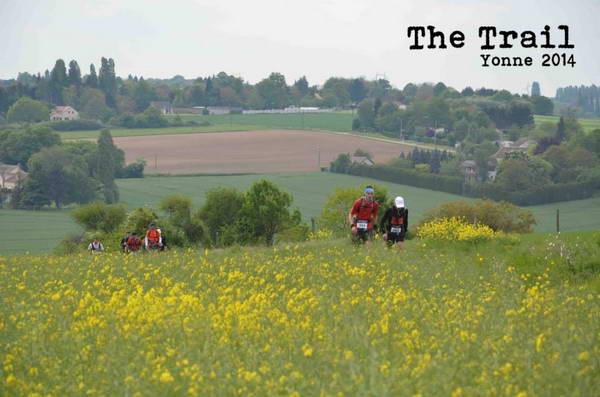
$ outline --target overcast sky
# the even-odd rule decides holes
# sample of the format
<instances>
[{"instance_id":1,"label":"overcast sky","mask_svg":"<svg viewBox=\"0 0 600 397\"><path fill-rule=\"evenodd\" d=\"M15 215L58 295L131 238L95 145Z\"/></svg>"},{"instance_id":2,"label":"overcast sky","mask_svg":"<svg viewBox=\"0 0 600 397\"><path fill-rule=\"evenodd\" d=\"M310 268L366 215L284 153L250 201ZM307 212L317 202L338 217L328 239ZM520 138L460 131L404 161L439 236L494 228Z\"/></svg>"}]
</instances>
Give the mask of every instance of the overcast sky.
<instances>
[{"instance_id":1,"label":"overcast sky","mask_svg":"<svg viewBox=\"0 0 600 397\"><path fill-rule=\"evenodd\" d=\"M383 75L395 86L402 88L408 82L443 82L460 90L466 86L500 88L522 93L533 80L539 81L543 95L553 96L559 86L600 84L600 0L543 1L517 0L492 1L476 0L313 0L294 1L275 0L54 0L0 0L0 79L15 78L19 72L37 73L53 67L56 59L76 60L85 74L93 61L98 69L101 56L115 59L117 76L132 74L147 77L167 78L179 74L189 78L211 75L222 71L240 76L254 84L272 72L284 73L289 84L304 74L311 84L321 84L330 76L374 78ZM505 30L532 30L539 33L545 25L550 25L555 42L562 43L563 35L556 27L561 24L568 25L575 59L575 67L541 67L541 54L551 50L515 48L492 51L492 55L533 56L534 67L524 68L482 68L480 55L482 40L477 33L479 25L492 25ZM433 25L449 34L454 30L462 30L466 37L464 49L410 51L406 28L413 25Z\"/></svg>"}]
</instances>

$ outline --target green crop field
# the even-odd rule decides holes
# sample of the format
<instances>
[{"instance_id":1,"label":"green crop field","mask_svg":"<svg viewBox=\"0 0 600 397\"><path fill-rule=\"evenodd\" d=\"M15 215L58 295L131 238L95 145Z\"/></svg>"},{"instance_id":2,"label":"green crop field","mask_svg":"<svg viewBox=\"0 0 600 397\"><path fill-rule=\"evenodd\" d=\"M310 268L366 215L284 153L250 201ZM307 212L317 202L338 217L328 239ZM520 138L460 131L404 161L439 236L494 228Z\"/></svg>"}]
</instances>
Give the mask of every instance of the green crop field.
<instances>
[{"instance_id":1,"label":"green crop field","mask_svg":"<svg viewBox=\"0 0 600 397\"><path fill-rule=\"evenodd\" d=\"M577 120L583 127L585 131L591 131L595 129L600 129L600 118L592 118L586 119L582 118ZM535 115L534 118L536 124L547 122L558 123L560 118L559 116L547 116Z\"/></svg>"},{"instance_id":2,"label":"green crop field","mask_svg":"<svg viewBox=\"0 0 600 397\"><path fill-rule=\"evenodd\" d=\"M133 129L110 129L112 137L138 136L159 135L184 134L189 134L213 132L222 132L243 131L265 129L270 127L245 124L237 124L233 125L225 124L215 124L207 126L183 127L155 128ZM99 136L100 130L93 131L71 131L58 133L62 139L94 139Z\"/></svg>"},{"instance_id":3,"label":"green crop field","mask_svg":"<svg viewBox=\"0 0 600 397\"><path fill-rule=\"evenodd\" d=\"M332 112L330 113L321 113L255 114L209 115L180 115L183 121L187 121L191 120L199 122L209 122L215 125L227 125L231 126L240 125L255 125L264 126L272 128L293 129L309 129L339 131L346 132L351 131L352 127L353 112ZM168 116L172 118L176 116Z\"/></svg>"},{"instance_id":4,"label":"green crop field","mask_svg":"<svg viewBox=\"0 0 600 397\"><path fill-rule=\"evenodd\" d=\"M202 204L206 191L218 186L233 187L244 190L254 181L264 177L269 179L294 196L294 206L298 206L306 220L319 215L328 195L337 187L357 186L362 184L374 182L387 188L390 196L401 195L405 197L411 215L410 220L413 225L424 212L444 202L459 200L464 198L454 195L347 175L324 173L307 173L303 174L209 176L149 177L142 179L127 179L117 180L122 202L131 208L147 205L156 206L161 198L173 193L180 193L191 196L197 204ZM0 235L4 236L0 241L0 254L14 254L27 251L34 253L48 252L67 234L79 230L70 217L67 211L24 211L0 210ZM600 229L600 198L591 199L529 207L536 217L538 224L535 231L549 232L556 230L556 209L560 209L560 219L561 231L586 230Z\"/></svg>"},{"instance_id":5,"label":"green crop field","mask_svg":"<svg viewBox=\"0 0 600 397\"><path fill-rule=\"evenodd\" d=\"M34 254L45 253L50 252L66 235L82 231L81 229L71 218L68 211L64 210L60 211L56 210L32 211L0 209L0 255L4 255L21 254L27 252Z\"/></svg>"}]
</instances>

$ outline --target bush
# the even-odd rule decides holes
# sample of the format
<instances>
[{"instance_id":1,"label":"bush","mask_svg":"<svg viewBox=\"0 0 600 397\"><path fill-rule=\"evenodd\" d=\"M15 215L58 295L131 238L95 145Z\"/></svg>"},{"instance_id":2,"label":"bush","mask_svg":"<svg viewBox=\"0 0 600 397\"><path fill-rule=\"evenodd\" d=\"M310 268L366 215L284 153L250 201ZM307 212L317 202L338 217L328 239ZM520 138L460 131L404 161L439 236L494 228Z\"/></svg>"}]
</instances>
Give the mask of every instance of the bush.
<instances>
[{"instance_id":1,"label":"bush","mask_svg":"<svg viewBox=\"0 0 600 397\"><path fill-rule=\"evenodd\" d=\"M121 205L107 205L102 202L94 202L81 207L73 211L71 215L75 220L79 224L87 231L95 231L112 232L125 222L127 213L125 207Z\"/></svg>"},{"instance_id":2,"label":"bush","mask_svg":"<svg viewBox=\"0 0 600 397\"><path fill-rule=\"evenodd\" d=\"M132 232L136 232L141 235L144 235L150 223L157 222L158 220L158 216L154 210L150 208L146 207L141 207L134 210L128 214L126 222L126 229Z\"/></svg>"},{"instance_id":3,"label":"bush","mask_svg":"<svg viewBox=\"0 0 600 397\"><path fill-rule=\"evenodd\" d=\"M144 159L139 159L134 162L129 164L122 169L116 176L118 178L144 178L144 170L147 163Z\"/></svg>"},{"instance_id":4,"label":"bush","mask_svg":"<svg viewBox=\"0 0 600 397\"><path fill-rule=\"evenodd\" d=\"M470 224L481 224L489 227L494 231L501 231L507 233L530 233L536 222L534 217L530 210L524 210L505 201L501 202L496 202L489 200L479 200L474 202L458 201L444 204L424 214L422 223L430 222L438 219L459 218Z\"/></svg>"},{"instance_id":5,"label":"bush","mask_svg":"<svg viewBox=\"0 0 600 397\"><path fill-rule=\"evenodd\" d=\"M473 223L468 221L464 218L458 217L452 217L450 218L440 218L421 224L418 228L417 237L422 238L428 238L442 240L476 242L480 242L493 239L502 236L502 232L493 231L489 226L479 223Z\"/></svg>"},{"instance_id":6,"label":"bush","mask_svg":"<svg viewBox=\"0 0 600 397\"><path fill-rule=\"evenodd\" d=\"M54 121L46 123L45 124L52 129L56 131L67 131L90 130L99 130L105 127L99 121L91 120L87 120L81 119L79 120L72 120Z\"/></svg>"}]
</instances>

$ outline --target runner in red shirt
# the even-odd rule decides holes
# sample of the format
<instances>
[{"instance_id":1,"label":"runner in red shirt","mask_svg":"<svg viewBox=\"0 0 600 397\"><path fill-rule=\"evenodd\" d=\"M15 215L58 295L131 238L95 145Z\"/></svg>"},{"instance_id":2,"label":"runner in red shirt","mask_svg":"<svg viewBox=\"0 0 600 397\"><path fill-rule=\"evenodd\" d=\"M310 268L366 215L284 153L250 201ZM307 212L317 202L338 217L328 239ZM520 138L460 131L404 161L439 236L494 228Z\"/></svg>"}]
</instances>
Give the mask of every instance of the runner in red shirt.
<instances>
[{"instance_id":1,"label":"runner in red shirt","mask_svg":"<svg viewBox=\"0 0 600 397\"><path fill-rule=\"evenodd\" d=\"M365 190L365 195L359 199L355 201L349 213L348 218L351 228L353 237L357 237L365 241L369 240L374 235L374 224L377 220L379 204L374 198L374 190L372 186L368 186Z\"/></svg>"}]
</instances>

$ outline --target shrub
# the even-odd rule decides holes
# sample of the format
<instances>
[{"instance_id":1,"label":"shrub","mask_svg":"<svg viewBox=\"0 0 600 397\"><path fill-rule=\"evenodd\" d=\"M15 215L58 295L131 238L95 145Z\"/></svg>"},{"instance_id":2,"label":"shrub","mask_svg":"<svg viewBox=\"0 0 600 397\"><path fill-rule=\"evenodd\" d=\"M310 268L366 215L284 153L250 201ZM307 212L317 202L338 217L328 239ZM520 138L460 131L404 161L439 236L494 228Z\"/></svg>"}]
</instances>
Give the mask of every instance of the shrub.
<instances>
[{"instance_id":1,"label":"shrub","mask_svg":"<svg viewBox=\"0 0 600 397\"><path fill-rule=\"evenodd\" d=\"M71 214L75 221L88 231L95 231L112 232L116 230L119 226L123 224L126 219L126 210L124 206L120 205L107 205L102 202L94 202L74 210Z\"/></svg>"},{"instance_id":2,"label":"shrub","mask_svg":"<svg viewBox=\"0 0 600 397\"><path fill-rule=\"evenodd\" d=\"M476 242L490 240L502 236L503 232L497 232L488 226L480 223L471 223L464 219L459 217L453 217L449 218L441 218L421 224L418 228L417 235L420 238L428 238L440 240Z\"/></svg>"},{"instance_id":3,"label":"shrub","mask_svg":"<svg viewBox=\"0 0 600 397\"><path fill-rule=\"evenodd\" d=\"M444 204L424 214L422 222L424 223L432 221L436 219L458 217L469 223L486 225L495 231L501 231L507 233L527 233L532 231L532 227L536 222L534 217L530 210L525 210L520 208L505 201L500 202L496 202L489 200L478 200L474 202L458 201Z\"/></svg>"}]
</instances>

